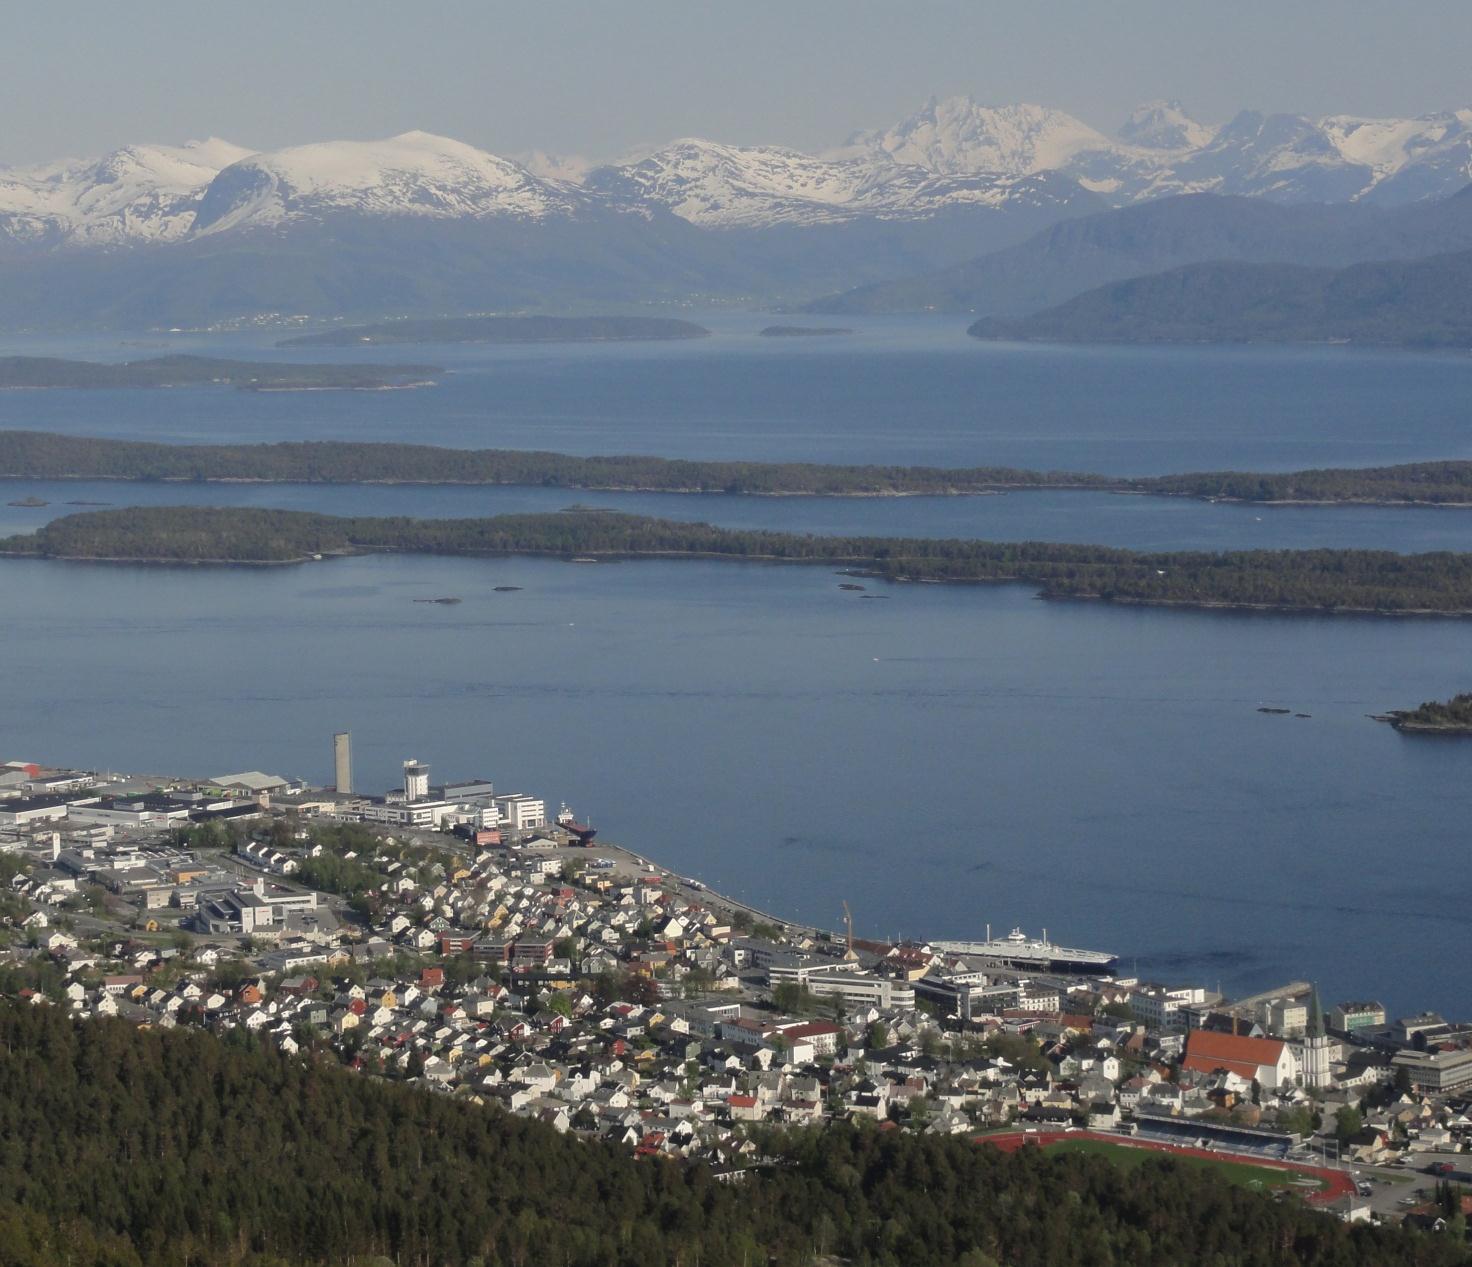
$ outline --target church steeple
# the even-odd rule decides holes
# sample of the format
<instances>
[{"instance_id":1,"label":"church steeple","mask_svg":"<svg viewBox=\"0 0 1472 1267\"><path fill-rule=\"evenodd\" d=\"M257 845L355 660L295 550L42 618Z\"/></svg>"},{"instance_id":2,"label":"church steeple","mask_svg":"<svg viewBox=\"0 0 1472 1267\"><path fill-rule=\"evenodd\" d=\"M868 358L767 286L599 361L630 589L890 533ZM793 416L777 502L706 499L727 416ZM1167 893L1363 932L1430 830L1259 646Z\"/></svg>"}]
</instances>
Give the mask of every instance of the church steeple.
<instances>
[{"instance_id":1,"label":"church steeple","mask_svg":"<svg viewBox=\"0 0 1472 1267\"><path fill-rule=\"evenodd\" d=\"M1310 990L1306 1031L1302 1047L1302 1065L1303 1085L1310 1090L1322 1090L1330 1082L1329 1059L1330 1040L1324 1029L1323 1017L1317 985L1313 983Z\"/></svg>"}]
</instances>

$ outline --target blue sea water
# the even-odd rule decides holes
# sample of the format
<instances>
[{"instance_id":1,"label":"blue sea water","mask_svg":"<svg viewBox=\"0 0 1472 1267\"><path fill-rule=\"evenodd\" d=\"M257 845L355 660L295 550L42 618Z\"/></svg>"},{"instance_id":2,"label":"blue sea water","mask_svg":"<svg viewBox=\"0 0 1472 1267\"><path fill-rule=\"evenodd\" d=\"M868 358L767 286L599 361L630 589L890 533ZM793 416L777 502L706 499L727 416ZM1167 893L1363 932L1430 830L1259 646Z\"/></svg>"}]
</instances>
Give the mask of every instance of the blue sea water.
<instances>
[{"instance_id":1,"label":"blue sea water","mask_svg":"<svg viewBox=\"0 0 1472 1267\"><path fill-rule=\"evenodd\" d=\"M1115 952L1143 972L1237 990L1310 975L1332 996L1380 995L1393 1007L1469 1011L1462 957L1472 917L1466 859L1472 742L1407 739L1364 715L1468 688L1472 626L1463 621L1247 616L1040 602L1027 587L879 586L846 593L826 570L656 561L581 568L550 561L362 558L277 569L134 568L11 561L0 564L0 623L6 637L0 756L206 774L255 766L327 780L332 732L350 728L363 786L389 785L402 758L419 755L442 777L481 775L574 804L607 834L773 910L832 925L845 898L867 933L964 936L1016 924ZM443 388L399 393L60 392L0 394L0 424L174 441L349 437L593 452L1033 466L1147 472L1227 467L1258 469L1470 456L1466 359L1324 350L1011 348L973 345L945 322L873 323L844 343L759 341L760 314L725 314L700 344L548 349L375 349L373 356L455 364ZM1328 545L1467 550L1472 512L1235 507L1089 494L851 501L574 494L552 490L5 484L3 499L45 498L43 510L0 506L0 531L21 531L79 500L283 505L349 513L478 514L586 503L743 526L1105 542L1147 548ZM256 339L194 338L191 348L263 355ZM50 351L123 356L147 350L78 342ZM415 605L412 598L461 596L459 606ZM1261 715L1259 705L1287 706L1309 718Z\"/></svg>"}]
</instances>

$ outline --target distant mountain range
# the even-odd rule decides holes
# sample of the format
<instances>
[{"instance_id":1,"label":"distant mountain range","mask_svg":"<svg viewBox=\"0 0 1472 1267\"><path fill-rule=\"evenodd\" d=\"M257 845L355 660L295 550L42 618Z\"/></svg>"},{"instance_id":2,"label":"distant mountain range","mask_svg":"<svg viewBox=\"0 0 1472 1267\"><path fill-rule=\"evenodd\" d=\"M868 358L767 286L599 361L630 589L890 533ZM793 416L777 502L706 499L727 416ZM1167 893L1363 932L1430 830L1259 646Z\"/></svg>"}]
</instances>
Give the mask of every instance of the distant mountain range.
<instances>
[{"instance_id":1,"label":"distant mountain range","mask_svg":"<svg viewBox=\"0 0 1472 1267\"><path fill-rule=\"evenodd\" d=\"M1098 342L1348 342L1421 347L1472 347L1472 250L1413 260L1360 263L1340 270L1275 263L1201 263L1118 282L1089 291L1053 308L1022 318L982 318L969 329L972 336L995 339Z\"/></svg>"},{"instance_id":2,"label":"distant mountain range","mask_svg":"<svg viewBox=\"0 0 1472 1267\"><path fill-rule=\"evenodd\" d=\"M0 170L0 321L12 326L201 324L286 313L372 316L662 298L727 297L788 301L950 267L1023 242L1040 230L1118 207L1138 212L1171 195L1211 193L1306 207L1283 239L1314 243L1323 224L1336 242L1373 218L1307 204L1341 203L1358 213L1418 205L1448 196L1472 179L1472 109L1396 121L1242 114L1220 128L1194 121L1177 103L1151 103L1136 110L1112 139L1061 111L1028 105L993 107L954 97L933 103L886 129L856 134L824 155L687 138L601 167L538 154L519 162L420 131L377 141L324 142L259 153L214 138L179 146L132 145L99 159ZM1149 269L1203 258L1164 241L1132 250ZM1022 311L1067 297L1042 280L990 312ZM1107 248L1081 276L1085 285L1113 279L1103 255L1131 256L1131 249ZM938 306L972 309L965 283L941 282L953 296ZM931 302L878 297L874 307ZM1133 222L1142 233L1162 227L1148 219Z\"/></svg>"},{"instance_id":3,"label":"distant mountain range","mask_svg":"<svg viewBox=\"0 0 1472 1267\"><path fill-rule=\"evenodd\" d=\"M1238 196L1182 195L1072 219L1046 228L1026 241L941 270L895 281L874 283L802 305L809 312L849 314L932 311L1007 317L1035 312L1107 283L1207 261L1278 262L1337 267L1368 260L1405 259L1472 248L1472 189L1472 185L1450 197L1390 208L1370 203L1284 204Z\"/></svg>"}]
</instances>

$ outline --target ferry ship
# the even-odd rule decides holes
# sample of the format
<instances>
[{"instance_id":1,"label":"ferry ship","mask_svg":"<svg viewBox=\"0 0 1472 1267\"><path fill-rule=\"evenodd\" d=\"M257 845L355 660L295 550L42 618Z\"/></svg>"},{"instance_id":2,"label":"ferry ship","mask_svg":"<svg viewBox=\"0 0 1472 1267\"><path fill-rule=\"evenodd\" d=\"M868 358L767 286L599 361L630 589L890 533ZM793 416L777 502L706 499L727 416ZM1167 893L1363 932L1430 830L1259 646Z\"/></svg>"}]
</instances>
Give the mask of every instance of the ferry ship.
<instances>
[{"instance_id":1,"label":"ferry ship","mask_svg":"<svg viewBox=\"0 0 1472 1267\"><path fill-rule=\"evenodd\" d=\"M960 955L977 962L980 967L1004 968L1014 971L1048 973L1064 975L1112 975L1118 966L1118 956L1110 953L1059 946L1050 942L1045 928L1041 938L1031 938L1015 927L1006 937L992 939L989 928L985 941L934 941L928 944L938 953Z\"/></svg>"}]
</instances>

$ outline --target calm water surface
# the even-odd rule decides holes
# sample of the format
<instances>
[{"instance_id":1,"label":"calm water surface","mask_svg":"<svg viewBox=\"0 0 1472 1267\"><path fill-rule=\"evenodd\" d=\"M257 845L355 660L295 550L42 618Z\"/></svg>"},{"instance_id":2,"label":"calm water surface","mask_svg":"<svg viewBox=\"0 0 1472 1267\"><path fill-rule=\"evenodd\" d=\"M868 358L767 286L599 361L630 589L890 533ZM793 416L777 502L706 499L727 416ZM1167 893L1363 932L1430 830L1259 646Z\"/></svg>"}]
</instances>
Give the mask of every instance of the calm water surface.
<instances>
[{"instance_id":1,"label":"calm water surface","mask_svg":"<svg viewBox=\"0 0 1472 1267\"><path fill-rule=\"evenodd\" d=\"M210 773L261 766L327 779L332 731L352 730L361 786L389 786L405 756L429 759L441 777L476 775L570 801L609 834L763 906L831 925L846 897L870 932L965 936L1014 922L1126 955L1126 965L1237 990L1309 973L1329 991L1465 1012L1469 997L1460 954L1472 930L1472 874L1466 866L1470 748L1459 743L1407 740L1364 714L1443 692L1467 671L1470 626L1454 621L1240 617L1038 602L1022 587L873 586L861 597L824 570L658 562L582 567L543 561L361 558L286 569L137 568L6 562L6 687L0 744L9 753L109 767ZM1313 714L1308 720L1258 714L1263 702ZM443 608L410 601L450 593L465 601Z\"/></svg>"},{"instance_id":2,"label":"calm water surface","mask_svg":"<svg viewBox=\"0 0 1472 1267\"><path fill-rule=\"evenodd\" d=\"M967 936L1014 923L1124 955L1126 966L1236 991L1314 975L1331 996L1381 996L1393 1007L1472 1011L1459 953L1472 933L1468 847L1472 743L1406 740L1363 715L1467 689L1472 640L1469 622L1236 616L1038 602L1025 587L875 586L853 595L825 570L654 562L583 568L543 561L380 558L261 570L117 568L28 561L0 563L0 623L5 649L0 755L107 767L209 773L254 766L328 779L332 731L352 729L362 786L388 786L405 756L420 755L443 777L481 775L572 803L608 833L764 906L831 925L845 897L869 932ZM1472 456L1468 358L1321 350L1010 348L967 341L955 321L863 322L848 341L759 340L762 314L725 314L701 343L612 347L323 350L293 359L426 359L454 368L441 389L388 393L0 393L0 425L170 441L352 438L679 456L1024 466L1146 473L1210 468L1269 469ZM44 509L0 506L0 533L24 531L83 502L281 506L353 514L473 515L589 504L742 527L1097 542L1145 548L1295 546L1472 549L1472 512L1238 507L1082 493L851 501L572 493L550 490L5 483L0 501L41 497ZM150 349L101 340L0 345L0 350L123 358L174 349L286 358L257 339L186 337ZM1258 714L1263 703L1312 714L1307 720ZM449 593L465 601L443 608L410 601Z\"/></svg>"},{"instance_id":3,"label":"calm water surface","mask_svg":"<svg viewBox=\"0 0 1472 1267\"><path fill-rule=\"evenodd\" d=\"M702 521L740 529L768 529L834 535L914 536L1097 543L1147 550L1354 547L1402 551L1472 550L1472 510L1416 508L1254 506L1088 492L1033 492L971 497L841 498L612 493L532 488L473 488L450 486L354 486L0 481L0 535L29 532L52 518L109 505L216 505L277 508L345 515L401 515L433 518L482 516L533 511L554 512L572 505L596 506L669 519ZM7 504L30 499L47 502L42 508Z\"/></svg>"},{"instance_id":4,"label":"calm water surface","mask_svg":"<svg viewBox=\"0 0 1472 1267\"><path fill-rule=\"evenodd\" d=\"M402 392L251 393L207 388L146 392L0 392L0 425L129 438L201 442L331 438L688 457L1017 466L1143 474L1222 468L1266 470L1472 456L1472 356L1325 349L1061 348L980 343L954 318L854 319L855 335L837 339L764 340L754 333L772 319L763 313L697 317L717 331L710 339L652 344L279 350L264 336L178 336L147 340L0 341L0 351L125 359L176 351L288 360L422 361L452 369L439 388Z\"/></svg>"}]
</instances>

